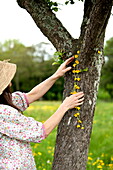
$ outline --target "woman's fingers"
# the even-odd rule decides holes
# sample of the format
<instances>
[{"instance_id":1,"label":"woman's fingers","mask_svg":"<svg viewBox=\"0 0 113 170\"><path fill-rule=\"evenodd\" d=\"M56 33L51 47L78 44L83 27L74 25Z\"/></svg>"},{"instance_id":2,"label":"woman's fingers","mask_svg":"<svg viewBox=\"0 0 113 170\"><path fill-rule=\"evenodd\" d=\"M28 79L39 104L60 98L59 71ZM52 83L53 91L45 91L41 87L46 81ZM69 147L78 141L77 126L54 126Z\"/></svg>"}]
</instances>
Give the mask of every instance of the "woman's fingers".
<instances>
[{"instance_id":1,"label":"woman's fingers","mask_svg":"<svg viewBox=\"0 0 113 170\"><path fill-rule=\"evenodd\" d=\"M65 70L64 69L65 73L70 70L72 69L72 67L67 67Z\"/></svg>"},{"instance_id":2,"label":"woman's fingers","mask_svg":"<svg viewBox=\"0 0 113 170\"><path fill-rule=\"evenodd\" d=\"M78 102L82 102L84 100L84 96L82 99L81 97L78 101Z\"/></svg>"},{"instance_id":3,"label":"woman's fingers","mask_svg":"<svg viewBox=\"0 0 113 170\"><path fill-rule=\"evenodd\" d=\"M65 64L66 65L67 65L73 61L74 59L74 57L71 57L64 62Z\"/></svg>"},{"instance_id":4,"label":"woman's fingers","mask_svg":"<svg viewBox=\"0 0 113 170\"><path fill-rule=\"evenodd\" d=\"M75 95L76 97L83 96L85 94L82 92L77 92Z\"/></svg>"},{"instance_id":5,"label":"woman's fingers","mask_svg":"<svg viewBox=\"0 0 113 170\"><path fill-rule=\"evenodd\" d=\"M76 103L78 104L74 107L82 105L84 103L82 102L78 103Z\"/></svg>"}]
</instances>

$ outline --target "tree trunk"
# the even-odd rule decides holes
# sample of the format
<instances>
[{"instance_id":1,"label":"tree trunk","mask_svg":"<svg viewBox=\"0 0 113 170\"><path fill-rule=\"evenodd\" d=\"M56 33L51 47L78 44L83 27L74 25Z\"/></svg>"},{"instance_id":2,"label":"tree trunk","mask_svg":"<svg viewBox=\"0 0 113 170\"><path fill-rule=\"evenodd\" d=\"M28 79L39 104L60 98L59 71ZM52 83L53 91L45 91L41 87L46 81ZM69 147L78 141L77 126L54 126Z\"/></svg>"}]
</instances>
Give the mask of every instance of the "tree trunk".
<instances>
[{"instance_id":1,"label":"tree trunk","mask_svg":"<svg viewBox=\"0 0 113 170\"><path fill-rule=\"evenodd\" d=\"M79 112L80 114L80 120L82 121L82 125L85 129L77 128L78 121L74 114L79 111L75 109L69 110L63 118L60 124L59 124L57 137L53 165L53 170L86 170L86 165L88 149L89 145L94 113L99 82L100 79L101 69L103 62L103 58L102 51L103 53L104 35L108 20L110 16L112 4L112 0L85 0L84 7L84 15L82 24L81 29L81 34L79 40L74 40L58 19L56 17L54 13L49 8L47 4L44 0L18 0L18 4L22 7L26 9L30 14L39 28L48 38L52 43L58 51L63 51L67 54L65 58L67 58L75 51L79 50L80 52L78 59L80 63L77 67L78 70L88 68L88 71L84 72L81 72L77 75L81 78L81 82L77 82L81 89L79 89L85 93L85 99L84 103L81 107ZM65 77L64 98L69 95L73 88L74 84L74 79L73 74L70 70L70 72L66 73Z\"/></svg>"}]
</instances>

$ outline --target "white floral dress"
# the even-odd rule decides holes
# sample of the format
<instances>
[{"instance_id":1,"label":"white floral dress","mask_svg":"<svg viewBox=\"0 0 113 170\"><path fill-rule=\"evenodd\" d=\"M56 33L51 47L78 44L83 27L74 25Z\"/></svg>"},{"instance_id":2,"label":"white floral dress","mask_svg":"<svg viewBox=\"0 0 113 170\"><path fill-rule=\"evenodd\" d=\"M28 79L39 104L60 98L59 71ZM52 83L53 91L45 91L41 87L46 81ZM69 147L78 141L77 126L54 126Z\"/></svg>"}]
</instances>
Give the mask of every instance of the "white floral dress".
<instances>
[{"instance_id":1,"label":"white floral dress","mask_svg":"<svg viewBox=\"0 0 113 170\"><path fill-rule=\"evenodd\" d=\"M37 121L30 117L27 117L22 114L17 110L11 107L12 106L4 105L0 104L0 170L36 170L36 168L30 145L30 142L34 142L38 143L39 142L43 139L45 138L45 132L44 127L42 123ZM28 104L27 99L25 94L20 92L16 92L12 94L13 102L13 103L19 107L21 111L24 111L28 106Z\"/></svg>"}]
</instances>

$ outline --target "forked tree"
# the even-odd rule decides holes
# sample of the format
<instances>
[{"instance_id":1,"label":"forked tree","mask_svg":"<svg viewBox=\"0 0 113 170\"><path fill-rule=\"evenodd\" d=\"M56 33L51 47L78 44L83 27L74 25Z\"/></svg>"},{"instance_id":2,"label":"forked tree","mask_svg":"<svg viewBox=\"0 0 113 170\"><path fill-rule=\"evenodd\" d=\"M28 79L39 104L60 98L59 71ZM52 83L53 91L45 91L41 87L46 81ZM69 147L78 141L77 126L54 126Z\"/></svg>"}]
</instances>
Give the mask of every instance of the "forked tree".
<instances>
[{"instance_id":1,"label":"forked tree","mask_svg":"<svg viewBox=\"0 0 113 170\"><path fill-rule=\"evenodd\" d=\"M55 151L53 165L53 170L85 170L86 168L87 155L89 146L93 120L95 106L96 102L97 94L103 61L104 61L103 52L104 39L106 27L111 13L112 4L112 0L85 0L84 5L84 13L83 20L81 26L81 30L79 39L74 39L62 24L51 9L48 4L48 0L17 0L20 7L26 9L42 32L49 40L53 44L57 51L64 53L63 59L69 58L70 55L79 53L79 57L77 58L77 62L79 59L79 64L75 67L73 72L71 71L66 74L64 78L65 79L64 88L64 97L69 96L73 89L74 83L76 91L80 86L80 90L85 93L85 99L84 104L80 107L79 114L74 116L74 114L78 112L77 108L68 111L62 120L58 127ZM74 76L81 78L76 82L75 84ZM88 71L82 72L80 71L85 69ZM76 76L76 69L79 73Z\"/></svg>"}]
</instances>

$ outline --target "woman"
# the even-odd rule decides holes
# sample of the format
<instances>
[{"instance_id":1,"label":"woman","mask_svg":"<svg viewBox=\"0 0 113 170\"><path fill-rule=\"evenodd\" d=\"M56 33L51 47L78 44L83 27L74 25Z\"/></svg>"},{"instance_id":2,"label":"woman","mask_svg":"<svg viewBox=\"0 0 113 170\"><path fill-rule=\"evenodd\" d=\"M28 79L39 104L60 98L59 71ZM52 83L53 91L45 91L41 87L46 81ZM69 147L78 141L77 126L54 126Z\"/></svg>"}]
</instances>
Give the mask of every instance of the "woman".
<instances>
[{"instance_id":1,"label":"woman","mask_svg":"<svg viewBox=\"0 0 113 170\"><path fill-rule=\"evenodd\" d=\"M73 61L74 57L71 57L64 62L53 75L40 84L35 87L29 92L25 94L26 93L16 92L11 94L10 91L10 85L16 71L16 65L5 61L0 61L0 169L3 170L36 170L36 168L34 160L30 146L30 142L39 142L43 139L47 137L50 133L58 124L68 109L71 109L83 103L83 92L80 92L76 94L74 94L66 98L55 113L46 121L42 125L42 123L35 120L33 118L24 116L21 112L23 112L29 105L31 103L43 96L51 87L59 77L63 76L65 73L71 69L71 67L66 67L69 63Z\"/></svg>"}]
</instances>

